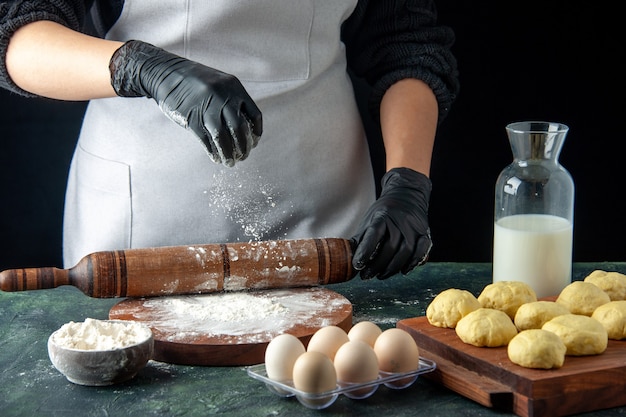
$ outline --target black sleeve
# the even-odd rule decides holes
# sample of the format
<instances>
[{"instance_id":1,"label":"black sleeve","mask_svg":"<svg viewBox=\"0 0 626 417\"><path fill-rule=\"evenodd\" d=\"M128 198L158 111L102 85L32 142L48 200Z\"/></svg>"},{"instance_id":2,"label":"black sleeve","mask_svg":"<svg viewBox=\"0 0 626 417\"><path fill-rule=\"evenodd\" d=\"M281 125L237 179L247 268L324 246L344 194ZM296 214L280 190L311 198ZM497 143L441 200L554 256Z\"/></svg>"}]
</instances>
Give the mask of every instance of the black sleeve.
<instances>
[{"instance_id":1,"label":"black sleeve","mask_svg":"<svg viewBox=\"0 0 626 417\"><path fill-rule=\"evenodd\" d=\"M372 87L372 95L370 101L370 110L377 121L378 119L380 103L385 92L394 83L405 78L415 78L424 81L433 91L438 101L440 122L445 118L459 90L458 74L456 60L451 51L455 38L451 28L437 24L437 13L433 0L360 0L355 10L342 27L342 39L346 46L348 65L354 74L365 79Z\"/></svg>"}]
</instances>

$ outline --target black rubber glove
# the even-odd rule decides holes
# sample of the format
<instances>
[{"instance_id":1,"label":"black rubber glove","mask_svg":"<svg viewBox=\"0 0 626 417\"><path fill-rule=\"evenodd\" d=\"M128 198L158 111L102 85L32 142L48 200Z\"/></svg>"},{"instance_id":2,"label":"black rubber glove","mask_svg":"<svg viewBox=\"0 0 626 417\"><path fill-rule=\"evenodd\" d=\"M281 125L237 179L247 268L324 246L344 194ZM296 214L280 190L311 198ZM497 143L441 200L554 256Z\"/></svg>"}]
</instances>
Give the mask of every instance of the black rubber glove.
<instances>
[{"instance_id":1,"label":"black rubber glove","mask_svg":"<svg viewBox=\"0 0 626 417\"><path fill-rule=\"evenodd\" d=\"M116 94L125 97L152 97L167 116L181 126L191 130L200 138L212 160L230 166L247 158L251 150L257 145L262 132L262 114L236 77L170 53L162 49L140 41L129 41L119 48L112 57L110 63L111 82Z\"/></svg>"},{"instance_id":2,"label":"black rubber glove","mask_svg":"<svg viewBox=\"0 0 626 417\"><path fill-rule=\"evenodd\" d=\"M354 248L353 267L359 271L362 279L380 278L385 279L399 272L405 274L427 261L432 244L428 220L428 208L432 184L428 177L408 168L395 168L383 175L381 195L366 212L355 236L350 239Z\"/></svg>"}]
</instances>

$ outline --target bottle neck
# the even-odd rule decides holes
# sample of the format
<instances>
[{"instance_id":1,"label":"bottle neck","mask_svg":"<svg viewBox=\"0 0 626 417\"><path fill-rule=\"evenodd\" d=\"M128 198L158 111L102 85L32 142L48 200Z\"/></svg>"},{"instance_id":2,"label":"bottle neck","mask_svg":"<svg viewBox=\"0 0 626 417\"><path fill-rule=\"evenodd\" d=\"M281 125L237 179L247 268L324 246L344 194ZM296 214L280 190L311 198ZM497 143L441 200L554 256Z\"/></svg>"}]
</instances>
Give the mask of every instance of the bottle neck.
<instances>
[{"instance_id":1,"label":"bottle neck","mask_svg":"<svg viewBox=\"0 0 626 417\"><path fill-rule=\"evenodd\" d=\"M566 131L543 132L535 131L509 130L507 131L514 160L519 161L539 162L546 161L550 161L554 163L558 163L558 159L566 136Z\"/></svg>"}]
</instances>

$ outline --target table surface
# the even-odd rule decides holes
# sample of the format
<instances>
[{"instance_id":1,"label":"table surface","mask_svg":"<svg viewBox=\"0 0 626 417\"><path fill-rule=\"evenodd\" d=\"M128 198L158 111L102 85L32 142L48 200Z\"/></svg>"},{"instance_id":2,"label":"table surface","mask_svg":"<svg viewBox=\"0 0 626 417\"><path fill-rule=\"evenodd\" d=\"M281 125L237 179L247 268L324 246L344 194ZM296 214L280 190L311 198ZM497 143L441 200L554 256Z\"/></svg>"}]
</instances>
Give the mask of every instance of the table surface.
<instances>
[{"instance_id":1,"label":"table surface","mask_svg":"<svg viewBox=\"0 0 626 417\"><path fill-rule=\"evenodd\" d=\"M208 367L175 365L152 361L132 380L122 384L106 387L85 387L70 383L52 366L47 353L47 339L51 333L68 321L82 321L86 318L106 319L110 308L121 299L96 299L88 297L73 287L61 287L56 289L13 293L0 293L0 416L67 416L78 412L80 416L204 416L216 414L235 415L348 415L371 416L390 415L399 416L504 416L513 415L491 410L423 378L404 390L392 390L382 386L369 398L355 401L341 395L330 407L320 411L307 409L294 398L283 398L271 393L263 383L247 376L245 367ZM491 280L491 263L429 263L404 276L399 275L383 281L377 280L363 281L358 278L346 283L327 286L349 299L353 305L353 321L371 320L384 329L394 327L398 320L425 315L426 306L438 293L448 288L464 288L477 295ZM626 263L575 263L573 270L573 280L581 280L595 268L626 273ZM589 416L626 416L626 406L580 415Z\"/></svg>"}]
</instances>

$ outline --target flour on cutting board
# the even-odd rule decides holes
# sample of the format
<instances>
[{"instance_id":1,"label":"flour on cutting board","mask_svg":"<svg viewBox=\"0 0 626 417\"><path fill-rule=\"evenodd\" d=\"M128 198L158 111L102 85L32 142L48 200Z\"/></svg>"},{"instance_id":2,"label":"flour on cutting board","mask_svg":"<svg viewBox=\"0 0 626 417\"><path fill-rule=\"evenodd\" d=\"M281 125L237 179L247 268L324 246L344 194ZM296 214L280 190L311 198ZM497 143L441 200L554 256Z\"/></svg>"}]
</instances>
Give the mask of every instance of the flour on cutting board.
<instances>
[{"instance_id":1,"label":"flour on cutting board","mask_svg":"<svg viewBox=\"0 0 626 417\"><path fill-rule=\"evenodd\" d=\"M161 297L144 300L141 309L125 312L133 315L135 319L143 322L157 332L167 334L167 342L193 343L193 340L216 336L228 339L235 343L256 343L270 340L277 335L299 326L321 327L331 324L332 313L351 303L343 297L331 297L327 291L319 291L316 287L308 289L241 292L200 295Z\"/></svg>"},{"instance_id":2,"label":"flour on cutting board","mask_svg":"<svg viewBox=\"0 0 626 417\"><path fill-rule=\"evenodd\" d=\"M208 321L231 323L236 323L249 320L264 319L283 315L288 310L283 305L268 298L254 297L245 293L233 293L220 296L203 296L171 297L167 299L149 301L143 305L150 308L158 306L165 307L173 314L179 317L185 317L191 320L203 322Z\"/></svg>"}]
</instances>

